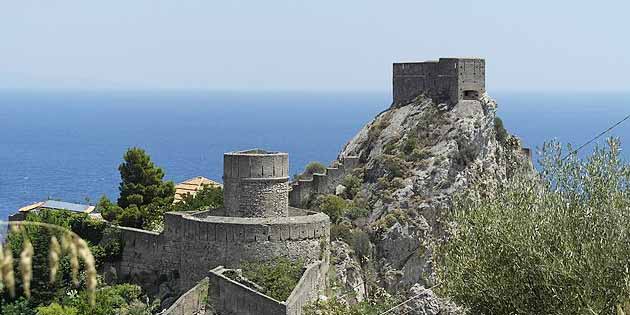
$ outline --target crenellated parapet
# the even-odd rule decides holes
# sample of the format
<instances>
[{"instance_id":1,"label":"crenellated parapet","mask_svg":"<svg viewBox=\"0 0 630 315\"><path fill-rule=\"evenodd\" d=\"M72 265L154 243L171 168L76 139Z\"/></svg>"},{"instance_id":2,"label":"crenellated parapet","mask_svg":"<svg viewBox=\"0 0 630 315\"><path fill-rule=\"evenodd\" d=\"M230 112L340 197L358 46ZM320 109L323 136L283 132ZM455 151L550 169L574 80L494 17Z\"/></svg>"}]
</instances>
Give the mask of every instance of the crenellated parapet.
<instances>
[{"instance_id":1,"label":"crenellated parapet","mask_svg":"<svg viewBox=\"0 0 630 315\"><path fill-rule=\"evenodd\" d=\"M288 154L255 149L244 151L232 152L224 154L224 208L214 209L192 213L170 212L165 214L163 231L159 233L131 228L119 227L124 243L121 261L114 267L117 271L116 277L141 284L149 293L157 294L165 284L175 287L174 291L184 292L193 287L215 267L238 268L243 262L266 262L282 256L291 260L301 260L308 264L317 263L325 268L318 271L317 277L325 277L330 251L330 220L327 214L309 211L289 206ZM340 168L332 168L328 176L316 176L317 186L328 187L330 178L341 178L345 167L351 169L354 159L347 159ZM312 297L301 291L299 301L306 301ZM181 303L185 305L196 303L192 297ZM277 314L272 312L258 312L263 315ZM290 314L299 314L301 310L296 309ZM311 288L309 283L304 290Z\"/></svg>"},{"instance_id":2,"label":"crenellated parapet","mask_svg":"<svg viewBox=\"0 0 630 315\"><path fill-rule=\"evenodd\" d=\"M313 196L321 194L328 194L335 193L337 186L341 184L346 176L351 174L354 169L359 165L359 156L347 156L332 162L330 167L327 167L325 174L313 174L311 179L299 179L291 184L291 190L289 193L289 204L294 207L304 207Z\"/></svg>"}]
</instances>

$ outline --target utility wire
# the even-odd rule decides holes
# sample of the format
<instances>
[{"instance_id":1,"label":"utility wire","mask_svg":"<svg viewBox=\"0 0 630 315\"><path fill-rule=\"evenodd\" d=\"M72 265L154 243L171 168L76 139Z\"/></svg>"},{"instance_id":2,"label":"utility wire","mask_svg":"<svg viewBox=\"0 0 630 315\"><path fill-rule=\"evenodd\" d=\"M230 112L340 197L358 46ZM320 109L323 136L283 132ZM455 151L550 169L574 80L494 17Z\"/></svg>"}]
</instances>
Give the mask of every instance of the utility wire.
<instances>
[{"instance_id":1,"label":"utility wire","mask_svg":"<svg viewBox=\"0 0 630 315\"><path fill-rule=\"evenodd\" d=\"M425 294L427 290L430 290L442 284L440 283L437 284L424 290L420 293L398 304L382 313L378 314L381 315L389 314L392 311L398 308L415 299Z\"/></svg>"},{"instance_id":2,"label":"utility wire","mask_svg":"<svg viewBox=\"0 0 630 315\"><path fill-rule=\"evenodd\" d=\"M580 146L576 149L568 153L563 159L564 160L568 158L570 156L576 153L580 150L596 140L622 123L630 118L630 115L627 115L627 116L613 125L608 128L600 133L596 136Z\"/></svg>"}]
</instances>

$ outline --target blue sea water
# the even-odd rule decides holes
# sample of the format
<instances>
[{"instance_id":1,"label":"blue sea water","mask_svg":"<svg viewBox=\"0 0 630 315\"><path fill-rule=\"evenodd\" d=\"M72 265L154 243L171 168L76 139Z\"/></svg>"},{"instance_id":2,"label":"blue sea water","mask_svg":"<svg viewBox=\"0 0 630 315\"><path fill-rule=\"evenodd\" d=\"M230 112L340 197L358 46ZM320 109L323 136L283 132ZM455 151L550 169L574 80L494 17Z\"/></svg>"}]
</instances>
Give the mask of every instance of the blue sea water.
<instances>
[{"instance_id":1,"label":"blue sea water","mask_svg":"<svg viewBox=\"0 0 630 315\"><path fill-rule=\"evenodd\" d=\"M312 160L329 162L335 158L342 147L361 127L389 105L391 97L388 93L273 93L201 92L78 92L0 91L0 220L23 205L50 198L74 202L95 202L103 193L113 199L117 197L119 177L117 168L126 149L132 146L142 147L150 154L155 163L165 170L167 179L177 182L199 175L218 180L222 177L222 152L258 147L289 152L291 173L296 173ZM509 131L521 137L527 146L536 147L552 137L564 142L581 143L630 113L630 94L520 93L492 93L499 103L499 113ZM612 132L624 140L630 139L630 121Z\"/></svg>"}]
</instances>

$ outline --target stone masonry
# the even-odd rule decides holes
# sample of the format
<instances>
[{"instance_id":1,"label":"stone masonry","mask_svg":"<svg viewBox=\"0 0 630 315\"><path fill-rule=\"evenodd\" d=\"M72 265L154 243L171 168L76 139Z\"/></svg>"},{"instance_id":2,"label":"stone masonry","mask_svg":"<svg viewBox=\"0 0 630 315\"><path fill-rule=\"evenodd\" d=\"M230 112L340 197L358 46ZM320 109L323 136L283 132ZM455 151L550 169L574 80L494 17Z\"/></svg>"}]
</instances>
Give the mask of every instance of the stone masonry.
<instances>
[{"instance_id":1,"label":"stone masonry","mask_svg":"<svg viewBox=\"0 0 630 315\"><path fill-rule=\"evenodd\" d=\"M158 295L165 295L164 291L173 292L160 297L164 300L174 300L182 293L193 287L215 267L237 268L244 262L268 261L278 257L286 257L293 260L302 259L308 264L321 261L327 269L330 247L330 220L325 214L308 211L288 206L288 157L286 153L270 152L261 150L225 153L224 209L214 209L192 213L166 213L164 232L158 233L130 228L120 228L124 242L122 258L113 268L118 279L138 283L151 293Z\"/></svg>"},{"instance_id":2,"label":"stone masonry","mask_svg":"<svg viewBox=\"0 0 630 315\"><path fill-rule=\"evenodd\" d=\"M485 93L485 60L478 58L440 58L439 61L393 63L393 104L401 104L409 101L422 94L430 97L439 102L446 102L455 105L459 100L472 99L477 99Z\"/></svg>"},{"instance_id":3,"label":"stone masonry","mask_svg":"<svg viewBox=\"0 0 630 315\"><path fill-rule=\"evenodd\" d=\"M224 153L224 191L226 216L251 217L280 217L288 215L288 192L289 188L288 163L288 157L287 153L271 152L258 149L243 151Z\"/></svg>"}]
</instances>

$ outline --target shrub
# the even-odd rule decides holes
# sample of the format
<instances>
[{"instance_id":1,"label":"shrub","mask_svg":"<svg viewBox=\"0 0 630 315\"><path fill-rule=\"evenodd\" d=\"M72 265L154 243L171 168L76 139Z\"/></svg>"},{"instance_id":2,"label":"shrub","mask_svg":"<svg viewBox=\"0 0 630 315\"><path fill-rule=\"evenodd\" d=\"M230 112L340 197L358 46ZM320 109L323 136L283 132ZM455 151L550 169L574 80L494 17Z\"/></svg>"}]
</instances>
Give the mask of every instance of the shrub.
<instances>
[{"instance_id":1,"label":"shrub","mask_svg":"<svg viewBox=\"0 0 630 315\"><path fill-rule=\"evenodd\" d=\"M416 137L412 136L410 136L406 138L402 146L402 152L404 152L406 154L410 154L416 149L418 145L418 141Z\"/></svg>"},{"instance_id":2,"label":"shrub","mask_svg":"<svg viewBox=\"0 0 630 315\"><path fill-rule=\"evenodd\" d=\"M349 205L347 201L340 197L335 195L319 195L314 202L314 208L326 214L330 217L332 223L339 223L342 219L346 210L348 209Z\"/></svg>"},{"instance_id":3,"label":"shrub","mask_svg":"<svg viewBox=\"0 0 630 315\"><path fill-rule=\"evenodd\" d=\"M325 165L321 163L316 161L313 161L306 165L304 172L302 174L298 175L297 174L297 179L311 179L313 174L325 174L327 169Z\"/></svg>"},{"instance_id":4,"label":"shrub","mask_svg":"<svg viewBox=\"0 0 630 315\"><path fill-rule=\"evenodd\" d=\"M364 208L354 207L349 209L348 209L345 214L346 217L351 220L355 220L360 218L364 218L368 216L370 214L370 210Z\"/></svg>"},{"instance_id":5,"label":"shrub","mask_svg":"<svg viewBox=\"0 0 630 315\"><path fill-rule=\"evenodd\" d=\"M340 299L335 297L325 300L319 300L304 306L303 311L303 315L377 315L382 314L399 303L402 299L396 296L391 296L379 289L376 294L368 299L353 305L349 305Z\"/></svg>"},{"instance_id":6,"label":"shrub","mask_svg":"<svg viewBox=\"0 0 630 315\"><path fill-rule=\"evenodd\" d=\"M352 235L351 232L352 226L347 222L342 222L338 224L332 224L331 226L330 233L330 237L332 241L338 240L342 240L346 242L350 239Z\"/></svg>"},{"instance_id":7,"label":"shrub","mask_svg":"<svg viewBox=\"0 0 630 315\"><path fill-rule=\"evenodd\" d=\"M407 169L404 161L398 157L392 156L382 156L382 164L384 168L387 173L387 178L391 179L395 177L405 177Z\"/></svg>"},{"instance_id":8,"label":"shrub","mask_svg":"<svg viewBox=\"0 0 630 315\"><path fill-rule=\"evenodd\" d=\"M42 307L38 307L37 310L37 314L40 315L76 315L78 314L78 310L74 307L70 307L62 306L56 303L53 303L48 306Z\"/></svg>"},{"instance_id":9,"label":"shrub","mask_svg":"<svg viewBox=\"0 0 630 315\"><path fill-rule=\"evenodd\" d=\"M223 190L221 187L205 186L202 190L198 191L194 196L189 194L184 197L182 201L174 204L170 207L170 211L184 212L187 211L198 211L211 208L219 208L223 206Z\"/></svg>"},{"instance_id":10,"label":"shrub","mask_svg":"<svg viewBox=\"0 0 630 315\"><path fill-rule=\"evenodd\" d=\"M621 314L621 305L627 302L630 295L630 210L630 166L619 159L619 142L611 138L608 149L596 148L593 154L584 160L579 160L574 156L564 160L560 144L554 142L545 144L541 153L541 177L517 176L502 186L477 186L456 200L452 216L454 223L449 242L438 248L438 277L444 292L476 314Z\"/></svg>"},{"instance_id":11,"label":"shrub","mask_svg":"<svg viewBox=\"0 0 630 315\"><path fill-rule=\"evenodd\" d=\"M242 265L243 276L249 280L257 284L263 288L263 293L279 301L285 301L289 296L297 284L303 273L304 269L304 263L302 260L292 261L285 258L277 258L272 261L264 263L256 262L249 262Z\"/></svg>"},{"instance_id":12,"label":"shrub","mask_svg":"<svg viewBox=\"0 0 630 315\"><path fill-rule=\"evenodd\" d=\"M344 192L343 197L346 199L352 200L360 190L362 184L361 179L356 176L352 175L348 175L342 180L342 185L346 188Z\"/></svg>"}]
</instances>

